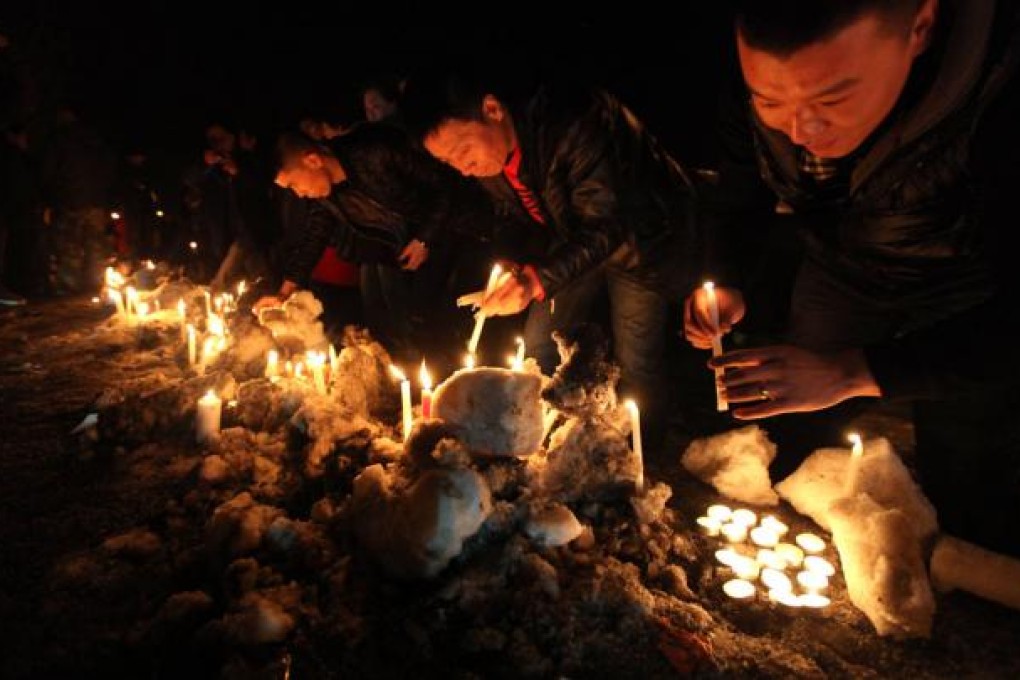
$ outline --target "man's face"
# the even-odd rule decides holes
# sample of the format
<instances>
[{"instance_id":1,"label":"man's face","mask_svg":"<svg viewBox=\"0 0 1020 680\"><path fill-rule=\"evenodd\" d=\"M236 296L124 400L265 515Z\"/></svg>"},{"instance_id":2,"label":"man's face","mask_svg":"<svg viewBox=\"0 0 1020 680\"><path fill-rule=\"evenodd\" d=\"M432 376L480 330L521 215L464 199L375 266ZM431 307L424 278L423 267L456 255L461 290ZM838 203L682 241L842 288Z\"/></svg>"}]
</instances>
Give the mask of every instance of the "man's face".
<instances>
[{"instance_id":1,"label":"man's face","mask_svg":"<svg viewBox=\"0 0 1020 680\"><path fill-rule=\"evenodd\" d=\"M325 198L331 193L332 185L329 174L320 155L313 152L309 152L290 158L276 174L275 183L282 188L289 189L302 198Z\"/></svg>"},{"instance_id":2,"label":"man's face","mask_svg":"<svg viewBox=\"0 0 1020 680\"><path fill-rule=\"evenodd\" d=\"M823 158L840 158L851 154L878 128L894 107L907 81L915 57L924 50L930 31L930 23L924 23L930 3L926 2L910 32L888 30L881 17L873 13L866 14L830 38L808 45L789 55L781 57L749 46L738 32L738 50L744 77L751 92L753 106L764 124L787 135L792 142Z\"/></svg>"},{"instance_id":3,"label":"man's face","mask_svg":"<svg viewBox=\"0 0 1020 680\"><path fill-rule=\"evenodd\" d=\"M234 149L235 141L235 135L220 125L213 125L208 128L206 132L207 143L212 150L223 155L230 155Z\"/></svg>"},{"instance_id":4,"label":"man's face","mask_svg":"<svg viewBox=\"0 0 1020 680\"><path fill-rule=\"evenodd\" d=\"M483 177L499 175L502 171L506 159L516 143L512 122L500 103L493 96L486 96L482 105L483 120L447 119L425 138L424 145L429 152L439 160L450 165L466 176Z\"/></svg>"},{"instance_id":5,"label":"man's face","mask_svg":"<svg viewBox=\"0 0 1020 680\"><path fill-rule=\"evenodd\" d=\"M389 100L385 97L377 89L369 89L364 92L363 97L363 103L366 119L371 122L376 122L384 120L395 114L397 109L396 103Z\"/></svg>"}]
</instances>

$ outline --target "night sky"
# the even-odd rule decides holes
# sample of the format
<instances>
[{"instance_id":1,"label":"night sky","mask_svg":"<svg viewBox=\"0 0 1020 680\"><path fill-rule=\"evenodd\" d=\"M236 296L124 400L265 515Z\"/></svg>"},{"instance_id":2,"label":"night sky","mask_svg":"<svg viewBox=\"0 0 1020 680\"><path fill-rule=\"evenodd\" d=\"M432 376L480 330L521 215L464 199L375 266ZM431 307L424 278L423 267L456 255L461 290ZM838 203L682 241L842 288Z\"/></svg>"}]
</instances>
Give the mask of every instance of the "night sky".
<instances>
[{"instance_id":1,"label":"night sky","mask_svg":"<svg viewBox=\"0 0 1020 680\"><path fill-rule=\"evenodd\" d=\"M203 124L218 119L271 136L306 112L335 111L350 121L360 114L359 85L374 73L405 72L435 55L462 55L472 60L507 59L525 69L554 67L604 84L630 104L671 149L696 161L704 156L719 83L727 71L728 23L720 10L680 10L680 21L649 21L646 26L621 27L602 17L541 27L531 16L498 27L491 19L470 28L431 17L430 24L349 23L340 15L285 2L257 9L254 4L232 9L212 2L206 9L165 2L123 4L22 2L0 10L0 28L30 63L36 99L46 108L67 101L118 148L141 145L155 152L176 153L201 146Z\"/></svg>"}]
</instances>

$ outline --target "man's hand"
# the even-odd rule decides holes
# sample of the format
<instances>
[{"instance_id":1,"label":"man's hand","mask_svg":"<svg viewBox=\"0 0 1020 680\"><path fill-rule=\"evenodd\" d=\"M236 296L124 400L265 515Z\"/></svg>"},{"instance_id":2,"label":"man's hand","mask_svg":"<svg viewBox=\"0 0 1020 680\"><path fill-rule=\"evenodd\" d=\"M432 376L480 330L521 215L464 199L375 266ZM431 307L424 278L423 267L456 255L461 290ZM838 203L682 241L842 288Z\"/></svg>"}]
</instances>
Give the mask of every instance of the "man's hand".
<instances>
[{"instance_id":1,"label":"man's hand","mask_svg":"<svg viewBox=\"0 0 1020 680\"><path fill-rule=\"evenodd\" d=\"M258 316L261 310L268 309L279 308L283 306L285 299L279 295L271 295L260 298L252 307L252 313Z\"/></svg>"},{"instance_id":2,"label":"man's hand","mask_svg":"<svg viewBox=\"0 0 1020 680\"><path fill-rule=\"evenodd\" d=\"M725 368L723 383L730 405L747 405L734 409L734 416L741 419L756 419L787 413L823 410L852 397L879 397L882 393L870 371L862 351L858 349L827 353L815 352L789 345L783 345L729 352L710 361L710 368Z\"/></svg>"},{"instance_id":3,"label":"man's hand","mask_svg":"<svg viewBox=\"0 0 1020 680\"><path fill-rule=\"evenodd\" d=\"M508 271L502 274L494 289L487 294L482 301L480 307L481 312L488 316L514 315L525 309L538 295L539 288L529 275L523 271L512 272Z\"/></svg>"},{"instance_id":4,"label":"man's hand","mask_svg":"<svg viewBox=\"0 0 1020 680\"><path fill-rule=\"evenodd\" d=\"M404 248L400 254L398 260L402 268L405 270L415 271L426 261L429 255L429 251L424 242L413 238Z\"/></svg>"},{"instance_id":5,"label":"man's hand","mask_svg":"<svg viewBox=\"0 0 1020 680\"><path fill-rule=\"evenodd\" d=\"M719 329L714 328L709 311L708 296L704 288L700 287L689 295L684 304L684 335L694 347L701 349L711 349L714 336L727 334L745 315L746 307L742 293L737 289L721 287L715 288L719 318Z\"/></svg>"}]
</instances>

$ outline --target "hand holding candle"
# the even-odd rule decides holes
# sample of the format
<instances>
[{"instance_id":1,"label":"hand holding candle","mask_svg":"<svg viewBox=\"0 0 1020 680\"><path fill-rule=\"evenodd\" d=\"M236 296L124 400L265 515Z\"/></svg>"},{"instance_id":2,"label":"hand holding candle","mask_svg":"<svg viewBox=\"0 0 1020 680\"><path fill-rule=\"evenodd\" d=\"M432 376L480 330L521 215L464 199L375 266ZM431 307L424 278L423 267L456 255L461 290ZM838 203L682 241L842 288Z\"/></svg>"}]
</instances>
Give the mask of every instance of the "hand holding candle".
<instances>
[{"instance_id":1,"label":"hand holding candle","mask_svg":"<svg viewBox=\"0 0 1020 680\"><path fill-rule=\"evenodd\" d=\"M714 330L712 340L712 357L721 356L723 352L722 347L718 303L714 283L709 280L702 285L706 294L711 324ZM728 403L723 392L723 369L717 368L715 372L715 379L717 406L717 411L721 412L728 410Z\"/></svg>"},{"instance_id":2,"label":"hand holding candle","mask_svg":"<svg viewBox=\"0 0 1020 680\"><path fill-rule=\"evenodd\" d=\"M409 438L413 421L411 402L410 382L400 368L392 364L390 367L391 374L400 382L401 396L403 437L405 441Z\"/></svg>"},{"instance_id":3,"label":"hand holding candle","mask_svg":"<svg viewBox=\"0 0 1020 680\"><path fill-rule=\"evenodd\" d=\"M473 355L477 353L477 349L485 319L485 314L480 311L475 314L475 325L471 336L468 343L468 352ZM485 291L485 295L490 294L495 288L502 273L501 265L497 264L492 268L488 282Z\"/></svg>"}]
</instances>

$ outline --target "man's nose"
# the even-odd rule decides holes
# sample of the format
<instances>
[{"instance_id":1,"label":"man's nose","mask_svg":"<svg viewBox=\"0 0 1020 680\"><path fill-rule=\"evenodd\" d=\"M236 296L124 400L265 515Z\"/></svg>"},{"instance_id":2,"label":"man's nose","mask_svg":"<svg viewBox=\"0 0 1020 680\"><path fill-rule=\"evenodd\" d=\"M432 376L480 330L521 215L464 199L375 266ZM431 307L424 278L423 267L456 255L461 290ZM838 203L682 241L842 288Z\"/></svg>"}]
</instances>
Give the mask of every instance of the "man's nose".
<instances>
[{"instance_id":1,"label":"man's nose","mask_svg":"<svg viewBox=\"0 0 1020 680\"><path fill-rule=\"evenodd\" d=\"M813 107L798 107L793 115L790 127L790 138L795 144L803 145L812 141L825 131L828 126L826 122L818 116Z\"/></svg>"}]
</instances>

